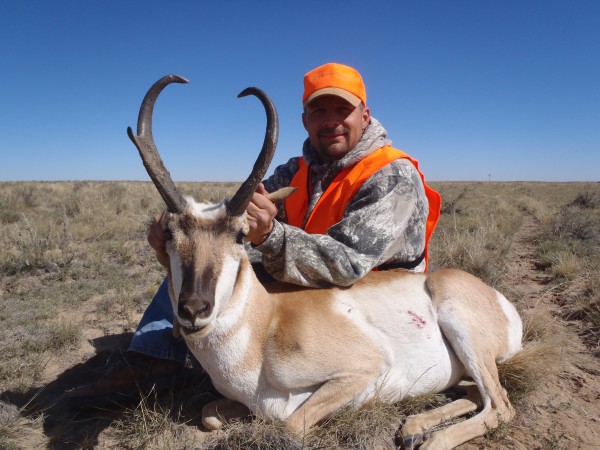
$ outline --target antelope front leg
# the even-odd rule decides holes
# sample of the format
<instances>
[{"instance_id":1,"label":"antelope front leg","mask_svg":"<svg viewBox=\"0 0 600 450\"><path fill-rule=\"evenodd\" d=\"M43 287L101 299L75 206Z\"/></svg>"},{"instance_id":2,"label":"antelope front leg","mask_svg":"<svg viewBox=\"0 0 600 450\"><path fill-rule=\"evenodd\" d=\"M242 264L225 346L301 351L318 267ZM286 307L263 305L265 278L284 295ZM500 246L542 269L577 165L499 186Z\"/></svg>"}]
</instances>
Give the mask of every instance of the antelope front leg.
<instances>
[{"instance_id":1,"label":"antelope front leg","mask_svg":"<svg viewBox=\"0 0 600 450\"><path fill-rule=\"evenodd\" d=\"M359 375L354 374L334 379L326 382L322 385L291 415L284 421L287 429L292 433L298 436L304 435L312 426L328 417L337 410L350 402L365 390L369 385L374 384L379 374L371 373Z\"/></svg>"}]
</instances>

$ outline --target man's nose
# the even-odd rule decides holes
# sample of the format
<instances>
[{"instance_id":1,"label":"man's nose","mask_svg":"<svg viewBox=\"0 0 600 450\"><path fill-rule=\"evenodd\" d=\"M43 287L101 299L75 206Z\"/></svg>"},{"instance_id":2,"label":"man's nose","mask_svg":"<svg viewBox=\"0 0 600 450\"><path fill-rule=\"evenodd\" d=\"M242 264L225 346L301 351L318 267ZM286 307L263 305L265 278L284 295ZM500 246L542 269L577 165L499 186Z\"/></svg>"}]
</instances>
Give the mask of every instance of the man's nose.
<instances>
[{"instance_id":1,"label":"man's nose","mask_svg":"<svg viewBox=\"0 0 600 450\"><path fill-rule=\"evenodd\" d=\"M325 115L323 119L323 125L329 128L331 127L335 127L341 123L341 121L339 115L334 111L330 111L325 114Z\"/></svg>"}]
</instances>

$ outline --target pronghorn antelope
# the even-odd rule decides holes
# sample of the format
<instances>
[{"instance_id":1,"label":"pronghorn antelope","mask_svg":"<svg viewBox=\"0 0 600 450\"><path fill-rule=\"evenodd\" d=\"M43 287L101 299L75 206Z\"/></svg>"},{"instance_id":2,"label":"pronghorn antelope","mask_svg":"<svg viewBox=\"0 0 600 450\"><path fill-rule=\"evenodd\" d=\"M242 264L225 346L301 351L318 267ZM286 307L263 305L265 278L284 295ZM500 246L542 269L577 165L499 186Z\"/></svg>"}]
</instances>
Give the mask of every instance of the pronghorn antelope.
<instances>
[{"instance_id":1,"label":"pronghorn antelope","mask_svg":"<svg viewBox=\"0 0 600 450\"><path fill-rule=\"evenodd\" d=\"M475 277L459 270L443 269L430 274L417 274L398 270L373 272L349 288L312 289L278 283L263 286L254 274L242 241L248 227L245 211L272 158L276 146L278 127L276 110L268 97L257 88L248 88L239 95L255 95L263 103L267 114L267 128L263 147L250 175L231 199L216 203L198 203L179 194L160 158L152 137L152 114L155 101L164 87L173 82L186 83L185 79L172 74L157 81L147 93L140 110L136 136L129 127L128 134L137 147L148 172L170 211L165 224L171 236L167 243L169 291L178 325L189 347L216 387L231 403L239 402L260 417L283 420L289 430L300 435L344 405L356 406L376 396L393 403L407 396L443 391L458 384L464 376L473 379L479 393L428 412L409 417L403 427L406 445L412 447L423 442L421 448L453 448L513 418L514 411L498 378L496 363L511 357L521 349L522 322L515 308L504 296ZM425 432L442 421L477 410L479 414L427 436ZM207 427L218 427L221 421L214 415L221 404L205 406L204 422Z\"/></svg>"}]
</instances>

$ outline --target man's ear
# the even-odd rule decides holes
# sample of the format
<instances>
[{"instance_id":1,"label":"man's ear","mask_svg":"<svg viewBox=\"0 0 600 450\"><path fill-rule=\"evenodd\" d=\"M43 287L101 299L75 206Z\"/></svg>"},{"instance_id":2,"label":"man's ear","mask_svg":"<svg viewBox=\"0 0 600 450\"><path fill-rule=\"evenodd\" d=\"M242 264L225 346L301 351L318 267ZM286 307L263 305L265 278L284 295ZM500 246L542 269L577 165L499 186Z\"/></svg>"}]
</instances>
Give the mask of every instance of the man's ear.
<instances>
[{"instance_id":1,"label":"man's ear","mask_svg":"<svg viewBox=\"0 0 600 450\"><path fill-rule=\"evenodd\" d=\"M363 131L365 130L368 125L369 125L371 116L370 115L370 111L369 107L365 106L362 112L362 127Z\"/></svg>"},{"instance_id":2,"label":"man's ear","mask_svg":"<svg viewBox=\"0 0 600 450\"><path fill-rule=\"evenodd\" d=\"M307 129L306 122L306 112L303 112L302 115L302 122L305 129L305 130Z\"/></svg>"}]
</instances>

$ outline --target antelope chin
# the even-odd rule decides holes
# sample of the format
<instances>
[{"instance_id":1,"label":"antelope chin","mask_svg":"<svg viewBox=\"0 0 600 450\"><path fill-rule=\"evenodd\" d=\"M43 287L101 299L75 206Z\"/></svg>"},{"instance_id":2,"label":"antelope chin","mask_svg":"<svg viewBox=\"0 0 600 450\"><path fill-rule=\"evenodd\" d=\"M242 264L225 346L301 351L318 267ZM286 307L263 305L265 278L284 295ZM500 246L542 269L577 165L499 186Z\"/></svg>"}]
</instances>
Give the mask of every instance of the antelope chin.
<instances>
[{"instance_id":1,"label":"antelope chin","mask_svg":"<svg viewBox=\"0 0 600 450\"><path fill-rule=\"evenodd\" d=\"M198 335L202 336L207 334L212 328L210 322L200 326L188 326L180 324L180 330L184 336L191 336Z\"/></svg>"},{"instance_id":2,"label":"antelope chin","mask_svg":"<svg viewBox=\"0 0 600 450\"><path fill-rule=\"evenodd\" d=\"M204 326L200 327L196 326L190 326L188 327L181 325L181 330L185 332L185 334L194 334L198 332L203 330L206 327Z\"/></svg>"}]
</instances>

